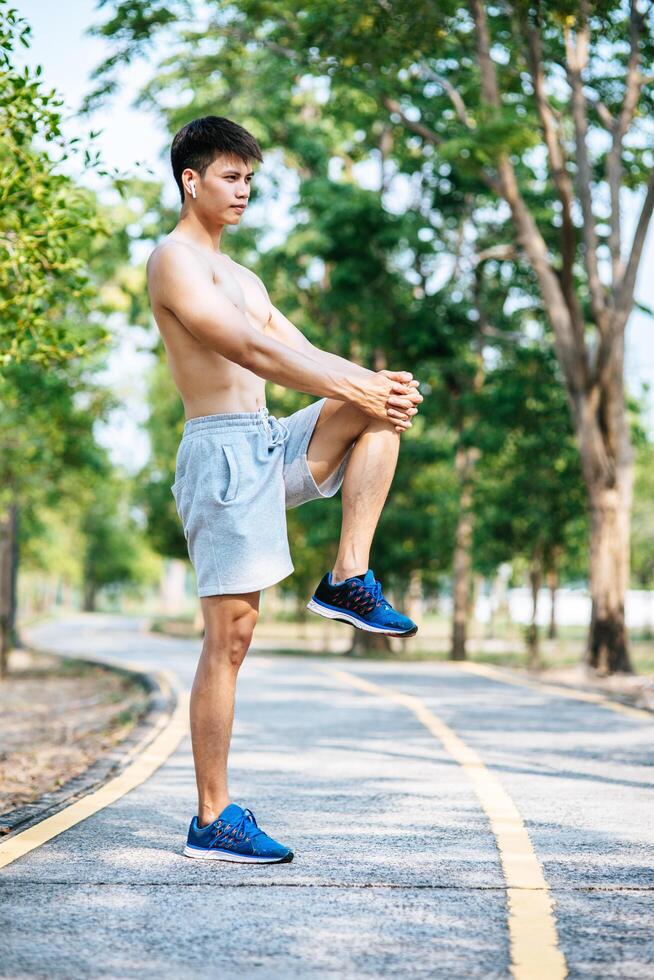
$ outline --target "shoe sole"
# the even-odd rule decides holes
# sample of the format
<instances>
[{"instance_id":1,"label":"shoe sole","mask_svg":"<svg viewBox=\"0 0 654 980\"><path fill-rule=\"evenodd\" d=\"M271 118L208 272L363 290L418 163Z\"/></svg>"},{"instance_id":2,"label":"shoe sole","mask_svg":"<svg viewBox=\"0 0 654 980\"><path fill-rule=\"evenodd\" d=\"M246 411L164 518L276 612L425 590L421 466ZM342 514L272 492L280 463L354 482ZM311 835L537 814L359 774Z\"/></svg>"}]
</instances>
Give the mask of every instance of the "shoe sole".
<instances>
[{"instance_id":1,"label":"shoe sole","mask_svg":"<svg viewBox=\"0 0 654 980\"><path fill-rule=\"evenodd\" d=\"M288 854L280 858L275 858L251 855L240 855L222 850L216 849L203 849L185 845L183 852L184 856L194 859L205 860L217 860L238 863L254 863L259 864L282 863L289 863L293 858L293 852L289 851Z\"/></svg>"},{"instance_id":2,"label":"shoe sole","mask_svg":"<svg viewBox=\"0 0 654 980\"><path fill-rule=\"evenodd\" d=\"M373 633L395 636L408 637L415 635L418 630L417 625L407 631L399 631L381 627L377 627L366 623L344 610L338 610L327 606L312 598L307 605L307 609L325 618L345 622L359 629Z\"/></svg>"}]
</instances>

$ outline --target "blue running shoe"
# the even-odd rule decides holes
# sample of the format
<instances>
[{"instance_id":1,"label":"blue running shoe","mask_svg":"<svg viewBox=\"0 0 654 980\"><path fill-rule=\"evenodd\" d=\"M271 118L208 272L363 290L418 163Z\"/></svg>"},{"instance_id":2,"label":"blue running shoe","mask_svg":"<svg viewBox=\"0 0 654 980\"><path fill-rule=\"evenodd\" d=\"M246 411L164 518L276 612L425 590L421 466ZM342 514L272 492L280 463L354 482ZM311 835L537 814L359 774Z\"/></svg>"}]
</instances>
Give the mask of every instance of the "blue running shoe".
<instances>
[{"instance_id":1,"label":"blue running shoe","mask_svg":"<svg viewBox=\"0 0 654 980\"><path fill-rule=\"evenodd\" d=\"M188 857L209 860L219 860L243 863L286 863L293 860L293 852L267 835L258 826L252 811L232 802L223 810L215 821L205 827L199 828L197 816L193 817L189 829L187 841L183 854Z\"/></svg>"},{"instance_id":2,"label":"blue running shoe","mask_svg":"<svg viewBox=\"0 0 654 980\"><path fill-rule=\"evenodd\" d=\"M409 618L397 612L383 596L381 583L375 579L373 569L368 569L365 576L354 576L337 585L332 585L331 572L326 573L306 607L323 617L342 621L369 632L406 637L414 635L418 629L417 625Z\"/></svg>"}]
</instances>

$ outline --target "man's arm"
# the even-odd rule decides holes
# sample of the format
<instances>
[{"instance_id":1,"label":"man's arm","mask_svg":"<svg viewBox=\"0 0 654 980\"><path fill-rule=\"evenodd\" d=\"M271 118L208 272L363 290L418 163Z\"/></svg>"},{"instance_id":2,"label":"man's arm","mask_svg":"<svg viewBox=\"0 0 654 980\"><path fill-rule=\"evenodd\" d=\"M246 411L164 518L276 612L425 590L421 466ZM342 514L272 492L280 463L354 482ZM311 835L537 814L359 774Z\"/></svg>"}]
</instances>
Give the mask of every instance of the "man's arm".
<instances>
[{"instance_id":1,"label":"man's arm","mask_svg":"<svg viewBox=\"0 0 654 980\"><path fill-rule=\"evenodd\" d=\"M271 303L271 315L265 329L268 336L293 349L315 357L329 370L344 371L355 377L360 377L364 383L371 372L367 369L342 357L323 350L312 344L300 330L296 327L275 307Z\"/></svg>"},{"instance_id":2,"label":"man's arm","mask_svg":"<svg viewBox=\"0 0 654 980\"><path fill-rule=\"evenodd\" d=\"M271 312L269 320L265 328L267 335L293 349L318 359L319 363L324 364L326 370L343 371L355 378L360 378L364 384L371 372L367 369L338 355L323 350L312 344L300 330L271 303ZM418 382L413 380L410 372L403 372L406 376L405 387L417 388ZM423 396L416 392L411 397L414 407L423 400ZM403 417L405 413L398 411L394 417Z\"/></svg>"},{"instance_id":3,"label":"man's arm","mask_svg":"<svg viewBox=\"0 0 654 980\"><path fill-rule=\"evenodd\" d=\"M217 289L206 272L198 265L197 254L178 241L164 245L148 265L148 276L156 277L156 300L173 313L183 326L206 346L263 378L295 390L350 402L374 418L387 419L386 403L409 408L410 404L404 385L371 371L345 362L350 370L331 367L327 369L317 354L295 350L253 328L245 316L226 295Z\"/></svg>"}]
</instances>

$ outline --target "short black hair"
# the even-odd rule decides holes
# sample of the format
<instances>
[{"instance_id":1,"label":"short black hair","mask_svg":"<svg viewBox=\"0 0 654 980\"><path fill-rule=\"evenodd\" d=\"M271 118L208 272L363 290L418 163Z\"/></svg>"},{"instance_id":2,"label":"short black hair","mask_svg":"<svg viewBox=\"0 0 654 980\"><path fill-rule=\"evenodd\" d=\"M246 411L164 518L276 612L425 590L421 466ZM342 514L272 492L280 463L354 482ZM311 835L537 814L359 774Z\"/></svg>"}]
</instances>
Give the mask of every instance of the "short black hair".
<instances>
[{"instance_id":1,"label":"short black hair","mask_svg":"<svg viewBox=\"0 0 654 980\"><path fill-rule=\"evenodd\" d=\"M171 146L171 163L174 177L179 189L182 203L184 203L184 189L181 177L183 170L188 167L195 170L202 176L217 156L223 154L238 157L247 163L254 159L263 162L262 152L256 138L240 125L227 118L218 116L206 116L191 121L179 130L174 137Z\"/></svg>"}]
</instances>

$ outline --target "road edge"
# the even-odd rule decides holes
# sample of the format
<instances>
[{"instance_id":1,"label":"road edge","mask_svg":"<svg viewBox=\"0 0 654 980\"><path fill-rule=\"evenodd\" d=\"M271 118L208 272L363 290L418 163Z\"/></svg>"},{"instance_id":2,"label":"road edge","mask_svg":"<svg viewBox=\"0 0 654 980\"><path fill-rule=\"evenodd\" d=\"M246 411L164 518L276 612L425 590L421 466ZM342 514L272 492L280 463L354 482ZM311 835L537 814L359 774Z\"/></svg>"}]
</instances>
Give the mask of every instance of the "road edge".
<instances>
[{"instance_id":1,"label":"road edge","mask_svg":"<svg viewBox=\"0 0 654 980\"><path fill-rule=\"evenodd\" d=\"M133 664L129 667L114 664L99 658L82 657L47 648L27 641L21 641L21 648L31 653L49 655L101 668L117 674L128 675L142 685L148 693L148 702L144 713L127 736L97 759L84 771L66 781L63 785L31 802L0 815L0 844L55 815L67 807L96 791L120 774L136 757L142 753L171 721L179 704L180 690L174 675L165 670L151 671Z\"/></svg>"},{"instance_id":2,"label":"road edge","mask_svg":"<svg viewBox=\"0 0 654 980\"><path fill-rule=\"evenodd\" d=\"M529 688L572 700L591 703L623 715L651 722L654 717L654 710L648 707L638 705L626 697L622 697L616 692L609 692L601 688L595 689L578 685L573 685L519 673L514 668L501 665L482 664L474 661L452 661L447 662L467 672L484 676L502 683Z\"/></svg>"}]
</instances>

